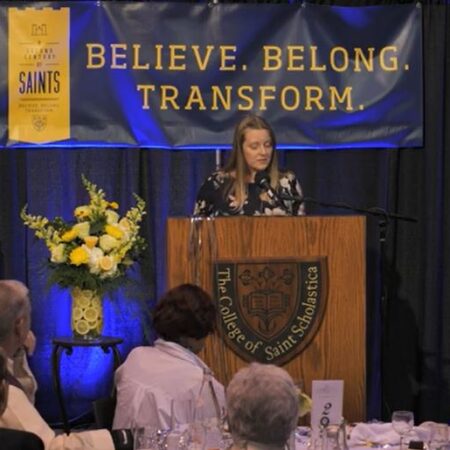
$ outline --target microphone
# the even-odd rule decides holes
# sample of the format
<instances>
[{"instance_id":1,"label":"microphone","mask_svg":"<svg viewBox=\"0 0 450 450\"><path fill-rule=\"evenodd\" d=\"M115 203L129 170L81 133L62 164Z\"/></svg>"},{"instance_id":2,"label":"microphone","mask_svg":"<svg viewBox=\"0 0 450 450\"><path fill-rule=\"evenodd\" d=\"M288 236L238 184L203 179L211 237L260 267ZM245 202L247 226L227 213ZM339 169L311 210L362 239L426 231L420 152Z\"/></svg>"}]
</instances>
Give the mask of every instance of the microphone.
<instances>
[{"instance_id":1,"label":"microphone","mask_svg":"<svg viewBox=\"0 0 450 450\"><path fill-rule=\"evenodd\" d=\"M255 174L255 184L265 191L270 199L280 204L281 207L286 210L286 207L279 196L276 191L273 190L270 184L270 178L269 174L265 171L260 171Z\"/></svg>"}]
</instances>

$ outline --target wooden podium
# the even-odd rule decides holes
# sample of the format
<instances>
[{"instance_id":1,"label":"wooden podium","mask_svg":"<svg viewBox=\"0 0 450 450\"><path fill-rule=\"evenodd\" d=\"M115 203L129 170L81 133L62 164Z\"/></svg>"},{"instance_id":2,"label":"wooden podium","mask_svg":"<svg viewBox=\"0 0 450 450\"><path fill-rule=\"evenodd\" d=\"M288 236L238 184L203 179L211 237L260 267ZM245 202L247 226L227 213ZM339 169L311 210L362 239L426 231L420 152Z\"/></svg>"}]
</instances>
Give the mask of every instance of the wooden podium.
<instances>
[{"instance_id":1,"label":"wooden podium","mask_svg":"<svg viewBox=\"0 0 450 450\"><path fill-rule=\"evenodd\" d=\"M289 372L295 381L302 382L306 393L311 394L311 380L332 379L344 379L344 418L353 422L365 420L366 379L365 288L365 216L248 217L199 218L169 218L167 225L167 271L169 288L185 282L196 283L212 294L216 301L220 300L217 288L217 261L266 261L269 268L271 261L294 261L300 259L320 260L324 268L322 276L322 315L310 337L299 353L292 358L278 363ZM224 332L209 337L205 349L200 356L212 369L219 380L226 385L236 371L248 363L224 337ZM275 336L274 348L288 345L288 338L283 341ZM283 310L289 312L292 305L287 301ZM241 298L234 298L240 308ZM300 276L299 288L305 285ZM295 338L290 335L291 342L296 342Z\"/></svg>"}]
</instances>

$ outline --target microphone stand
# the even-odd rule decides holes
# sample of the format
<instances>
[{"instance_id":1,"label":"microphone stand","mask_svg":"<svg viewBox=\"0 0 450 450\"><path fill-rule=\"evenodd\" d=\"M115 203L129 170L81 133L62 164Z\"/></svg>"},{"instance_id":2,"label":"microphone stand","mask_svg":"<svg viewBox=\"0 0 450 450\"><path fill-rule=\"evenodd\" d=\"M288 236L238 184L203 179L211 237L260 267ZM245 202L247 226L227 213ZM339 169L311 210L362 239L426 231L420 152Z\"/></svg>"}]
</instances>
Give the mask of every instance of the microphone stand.
<instances>
[{"instance_id":1,"label":"microphone stand","mask_svg":"<svg viewBox=\"0 0 450 450\"><path fill-rule=\"evenodd\" d=\"M321 206L330 207L334 207L353 211L374 216L382 217L385 222L389 222L389 219L393 219L400 220L417 223L418 221L416 218L395 213L388 212L382 208L378 207L362 208L358 208L341 202L333 203L319 201L315 199L308 197L300 198L302 197L298 197L279 196L285 200L294 200L307 203L316 204Z\"/></svg>"},{"instance_id":2,"label":"microphone stand","mask_svg":"<svg viewBox=\"0 0 450 450\"><path fill-rule=\"evenodd\" d=\"M319 201L313 198L296 196L279 195L279 199L283 200L314 204L326 207L331 207L349 210L378 218L379 231L378 235L378 239L380 246L380 264L379 268L380 272L381 294L380 303L381 338L380 341L380 366L381 378L380 382L381 396L381 412L383 415L383 409L389 409L387 402L385 406L384 391L384 384L383 380L384 376L383 345L386 332L386 321L388 301L387 270L388 262L386 247L386 239L389 223L393 220L415 223L419 223L417 218L396 213L389 212L379 207L360 208L339 202L335 203Z\"/></svg>"}]
</instances>

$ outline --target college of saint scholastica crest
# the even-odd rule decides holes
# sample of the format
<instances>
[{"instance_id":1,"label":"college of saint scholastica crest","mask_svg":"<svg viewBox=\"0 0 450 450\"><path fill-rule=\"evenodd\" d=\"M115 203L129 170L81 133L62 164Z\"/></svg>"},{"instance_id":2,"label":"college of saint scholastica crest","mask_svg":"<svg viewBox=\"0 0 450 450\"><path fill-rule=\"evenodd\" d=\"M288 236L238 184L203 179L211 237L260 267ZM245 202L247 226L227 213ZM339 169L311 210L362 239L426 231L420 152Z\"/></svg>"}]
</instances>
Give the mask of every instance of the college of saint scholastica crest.
<instances>
[{"instance_id":1,"label":"college of saint scholastica crest","mask_svg":"<svg viewBox=\"0 0 450 450\"><path fill-rule=\"evenodd\" d=\"M325 310L327 295L327 273L326 258L316 258L289 260L258 260L235 262L219 261L215 264L214 285L219 315L219 332L227 344L242 358L248 361L257 361L265 363L284 364L302 351L311 341L320 326Z\"/></svg>"}]
</instances>

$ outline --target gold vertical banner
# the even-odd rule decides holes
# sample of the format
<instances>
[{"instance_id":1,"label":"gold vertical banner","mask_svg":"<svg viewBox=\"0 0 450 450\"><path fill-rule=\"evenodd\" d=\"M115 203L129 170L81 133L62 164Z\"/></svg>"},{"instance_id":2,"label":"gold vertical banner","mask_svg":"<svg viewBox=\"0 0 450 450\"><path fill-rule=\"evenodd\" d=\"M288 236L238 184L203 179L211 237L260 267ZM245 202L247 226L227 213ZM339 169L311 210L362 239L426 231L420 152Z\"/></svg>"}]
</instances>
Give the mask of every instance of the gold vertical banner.
<instances>
[{"instance_id":1,"label":"gold vertical banner","mask_svg":"<svg viewBox=\"0 0 450 450\"><path fill-rule=\"evenodd\" d=\"M8 76L9 110L8 118L9 140L30 143L46 143L70 138L70 57L69 52L70 30L70 13L69 8L54 9L48 8L37 9L29 8L21 9L9 7L8 14L8 58L9 65Z\"/></svg>"}]
</instances>

